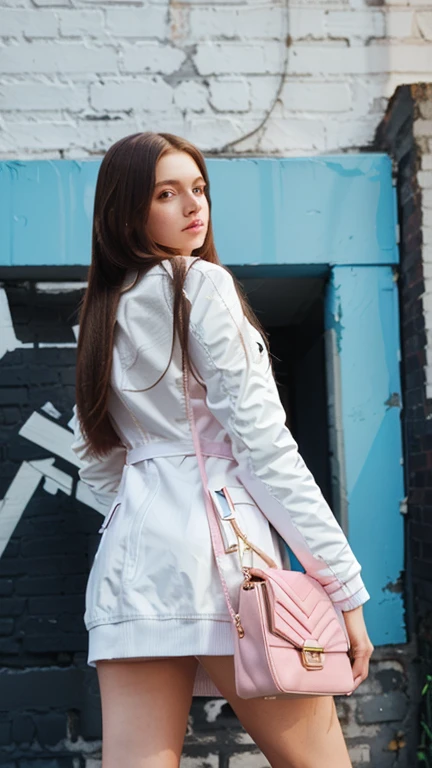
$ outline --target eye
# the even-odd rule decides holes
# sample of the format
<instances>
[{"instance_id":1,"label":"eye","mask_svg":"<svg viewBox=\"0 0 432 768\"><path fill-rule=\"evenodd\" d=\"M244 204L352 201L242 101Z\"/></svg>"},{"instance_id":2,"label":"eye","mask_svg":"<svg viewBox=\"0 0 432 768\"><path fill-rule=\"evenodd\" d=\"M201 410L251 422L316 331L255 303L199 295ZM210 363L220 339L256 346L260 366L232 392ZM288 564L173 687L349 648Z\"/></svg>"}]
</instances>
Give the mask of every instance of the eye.
<instances>
[{"instance_id":1,"label":"eye","mask_svg":"<svg viewBox=\"0 0 432 768\"><path fill-rule=\"evenodd\" d=\"M194 191L197 190L201 191L204 195L205 186L207 185L205 185L200 187L196 187L195 186Z\"/></svg>"},{"instance_id":2,"label":"eye","mask_svg":"<svg viewBox=\"0 0 432 768\"><path fill-rule=\"evenodd\" d=\"M159 197L159 199L170 199L168 198L164 198L163 196L168 194L172 194L169 190L165 190L164 193L163 191Z\"/></svg>"}]
</instances>

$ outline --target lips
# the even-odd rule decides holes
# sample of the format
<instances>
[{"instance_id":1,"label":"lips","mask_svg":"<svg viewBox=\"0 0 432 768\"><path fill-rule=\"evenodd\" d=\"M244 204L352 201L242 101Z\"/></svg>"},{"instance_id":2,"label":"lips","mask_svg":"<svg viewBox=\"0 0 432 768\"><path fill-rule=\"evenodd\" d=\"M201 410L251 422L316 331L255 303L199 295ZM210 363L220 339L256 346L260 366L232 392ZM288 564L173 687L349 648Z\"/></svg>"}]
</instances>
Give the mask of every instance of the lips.
<instances>
[{"instance_id":1,"label":"lips","mask_svg":"<svg viewBox=\"0 0 432 768\"><path fill-rule=\"evenodd\" d=\"M201 219L196 219L182 231L194 230L198 230L204 226L204 224Z\"/></svg>"}]
</instances>

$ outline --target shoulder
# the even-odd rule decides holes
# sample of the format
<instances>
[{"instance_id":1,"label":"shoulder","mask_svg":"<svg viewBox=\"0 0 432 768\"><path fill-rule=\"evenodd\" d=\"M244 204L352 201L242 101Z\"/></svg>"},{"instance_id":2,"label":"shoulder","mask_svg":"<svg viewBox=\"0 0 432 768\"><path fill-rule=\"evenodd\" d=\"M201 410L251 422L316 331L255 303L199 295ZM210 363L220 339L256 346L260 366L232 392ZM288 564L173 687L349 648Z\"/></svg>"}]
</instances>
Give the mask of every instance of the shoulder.
<instances>
[{"instance_id":1,"label":"shoulder","mask_svg":"<svg viewBox=\"0 0 432 768\"><path fill-rule=\"evenodd\" d=\"M173 266L173 259L181 259L186 265L186 275L183 288L184 294L191 304L195 305L203 299L205 304L210 294L225 306L233 306L238 299L232 274L227 268L219 264L206 261L197 256L177 256L166 258L143 274L136 273L128 273L120 298L118 313L120 317L124 311L128 315L136 311L141 312L144 305L149 312L157 309L157 305L172 309L173 293L172 288Z\"/></svg>"},{"instance_id":2,"label":"shoulder","mask_svg":"<svg viewBox=\"0 0 432 768\"><path fill-rule=\"evenodd\" d=\"M204 260L198 257L184 257L187 267L187 274L184 285L184 289L187 297L191 300L197 299L200 293L212 291L231 304L233 297L237 297L233 275L225 266Z\"/></svg>"}]
</instances>

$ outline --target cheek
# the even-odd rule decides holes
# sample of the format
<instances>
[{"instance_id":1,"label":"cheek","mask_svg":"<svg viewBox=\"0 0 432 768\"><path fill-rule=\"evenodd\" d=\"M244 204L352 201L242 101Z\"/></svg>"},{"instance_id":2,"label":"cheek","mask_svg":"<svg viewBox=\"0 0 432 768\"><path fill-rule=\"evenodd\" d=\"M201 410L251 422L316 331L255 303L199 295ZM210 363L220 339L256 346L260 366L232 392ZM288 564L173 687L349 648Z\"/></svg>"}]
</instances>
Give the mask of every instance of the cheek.
<instances>
[{"instance_id":1,"label":"cheek","mask_svg":"<svg viewBox=\"0 0 432 768\"><path fill-rule=\"evenodd\" d=\"M169 231L169 228L173 220L173 211L168 209L173 207L171 206L166 208L158 207L150 210L147 226L148 231L151 237L155 239L163 233L166 235Z\"/></svg>"}]
</instances>

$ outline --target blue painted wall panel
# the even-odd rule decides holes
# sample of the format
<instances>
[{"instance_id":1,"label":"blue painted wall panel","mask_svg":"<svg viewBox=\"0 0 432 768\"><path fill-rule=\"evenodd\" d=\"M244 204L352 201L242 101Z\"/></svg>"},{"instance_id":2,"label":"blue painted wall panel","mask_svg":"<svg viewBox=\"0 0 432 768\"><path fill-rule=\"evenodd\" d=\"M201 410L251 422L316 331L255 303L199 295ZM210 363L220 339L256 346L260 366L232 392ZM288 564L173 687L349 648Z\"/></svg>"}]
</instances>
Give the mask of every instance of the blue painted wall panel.
<instances>
[{"instance_id":1,"label":"blue painted wall panel","mask_svg":"<svg viewBox=\"0 0 432 768\"><path fill-rule=\"evenodd\" d=\"M399 371L399 331L397 286L390 267L334 267L328 291L326 317L326 327L336 329L341 368L342 416L345 452L346 488L348 507L348 533L350 542L363 568L363 576L373 599L364 607L374 644L403 642L406 638L403 616L403 601L397 582L404 567L403 518L400 512L400 503L404 497L401 427L401 387Z\"/></svg>"},{"instance_id":2,"label":"blue painted wall panel","mask_svg":"<svg viewBox=\"0 0 432 768\"><path fill-rule=\"evenodd\" d=\"M390 158L383 154L362 154L291 159L262 158L208 159L216 243L221 260L228 265L263 265L392 264L398 261L395 233L396 222L393 202ZM100 160L85 161L33 161L0 163L0 189L2 204L9 210L12 232L2 228L0 235L0 265L61 265L88 264L90 259L90 233L95 183Z\"/></svg>"},{"instance_id":3,"label":"blue painted wall panel","mask_svg":"<svg viewBox=\"0 0 432 768\"><path fill-rule=\"evenodd\" d=\"M52 161L0 162L0 183L1 207L9 211L7 216L9 232L2 227L0 235L0 266L45 265L88 265L90 260L90 242L94 192L99 162Z\"/></svg>"}]
</instances>

